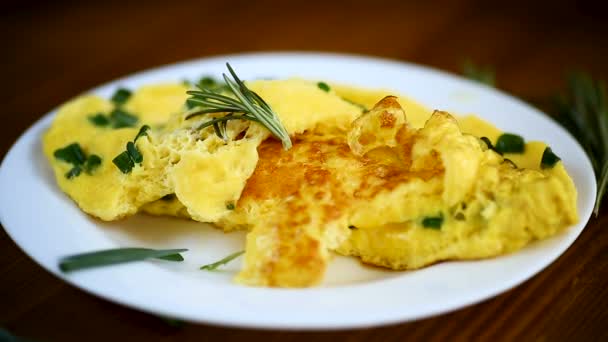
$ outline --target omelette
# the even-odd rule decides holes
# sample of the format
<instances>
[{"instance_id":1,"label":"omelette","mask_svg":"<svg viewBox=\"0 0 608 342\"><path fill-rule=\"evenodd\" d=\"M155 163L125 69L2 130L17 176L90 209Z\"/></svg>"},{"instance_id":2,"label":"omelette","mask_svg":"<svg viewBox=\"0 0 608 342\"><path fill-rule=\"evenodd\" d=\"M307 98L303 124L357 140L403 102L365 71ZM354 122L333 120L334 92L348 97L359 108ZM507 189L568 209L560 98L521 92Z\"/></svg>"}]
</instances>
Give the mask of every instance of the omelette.
<instances>
[{"instance_id":1,"label":"omelette","mask_svg":"<svg viewBox=\"0 0 608 342\"><path fill-rule=\"evenodd\" d=\"M293 142L289 150L259 123L245 120L227 120L223 137L211 126L199 129L208 117L188 119L187 84L148 85L137 90L125 100L113 101L86 94L63 105L43 138L43 149L54 171L57 184L86 213L105 221L118 220L140 212L156 215L168 215L210 223L226 231L247 230L244 265L235 280L244 285L276 287L310 287L321 282L334 253L359 258L362 262L397 270L418 269L441 261L488 258L519 250L531 242L558 234L577 221L576 190L560 159L542 142L523 142L474 116L459 118L442 110L431 111L404 96L391 96L390 92L336 85L321 87L315 82L300 79L248 81L247 86L270 104ZM500 150L503 141L515 141L520 148ZM120 168L120 156L127 154L126 171Z\"/></svg>"}]
</instances>

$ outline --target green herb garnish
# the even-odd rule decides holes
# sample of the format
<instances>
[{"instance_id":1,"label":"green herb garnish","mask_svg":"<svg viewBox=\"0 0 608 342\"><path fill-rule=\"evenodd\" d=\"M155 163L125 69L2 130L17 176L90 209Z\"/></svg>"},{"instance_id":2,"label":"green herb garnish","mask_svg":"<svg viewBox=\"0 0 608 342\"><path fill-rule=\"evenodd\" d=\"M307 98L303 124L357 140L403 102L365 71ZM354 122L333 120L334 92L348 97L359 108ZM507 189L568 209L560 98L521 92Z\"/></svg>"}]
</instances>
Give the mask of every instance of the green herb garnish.
<instances>
[{"instance_id":1,"label":"green herb garnish","mask_svg":"<svg viewBox=\"0 0 608 342\"><path fill-rule=\"evenodd\" d=\"M115 165L122 173L127 174L131 172L133 167L135 166L134 162L131 157L127 151L124 151L115 157L112 161Z\"/></svg>"},{"instance_id":2,"label":"green herb garnish","mask_svg":"<svg viewBox=\"0 0 608 342\"><path fill-rule=\"evenodd\" d=\"M97 155L93 154L88 157L83 166L85 170L88 174L90 174L101 165L102 159Z\"/></svg>"},{"instance_id":3,"label":"green herb garnish","mask_svg":"<svg viewBox=\"0 0 608 342\"><path fill-rule=\"evenodd\" d=\"M185 249L177 249L157 250L145 248L118 248L74 255L62 258L59 263L60 270L64 272L68 272L88 268L111 265L116 264L143 260L151 258L161 259L171 261L182 261L184 260L180 253L188 251Z\"/></svg>"},{"instance_id":4,"label":"green herb garnish","mask_svg":"<svg viewBox=\"0 0 608 342\"><path fill-rule=\"evenodd\" d=\"M210 89L219 87L219 83L215 78L208 76L204 76L198 81L197 86L200 88Z\"/></svg>"},{"instance_id":5,"label":"green herb garnish","mask_svg":"<svg viewBox=\"0 0 608 342\"><path fill-rule=\"evenodd\" d=\"M72 164L73 166L65 175L66 178L71 179L80 175L83 169L90 175L97 167L99 167L102 161L100 157L94 154L87 157L78 143L73 143L63 148L57 149L54 153L54 157L65 162Z\"/></svg>"},{"instance_id":6,"label":"green herb garnish","mask_svg":"<svg viewBox=\"0 0 608 342\"><path fill-rule=\"evenodd\" d=\"M134 115L127 112L122 109L116 108L109 115L105 115L102 113L98 113L92 116L87 117L93 125L101 127L106 127L110 125L115 129L127 127L133 127L137 124L138 120L137 116Z\"/></svg>"},{"instance_id":7,"label":"green herb garnish","mask_svg":"<svg viewBox=\"0 0 608 342\"><path fill-rule=\"evenodd\" d=\"M143 125L138 132L134 139L134 142L137 142L138 139L145 136L148 136L148 130L150 130L150 126L146 125Z\"/></svg>"},{"instance_id":8,"label":"green herb garnish","mask_svg":"<svg viewBox=\"0 0 608 342\"><path fill-rule=\"evenodd\" d=\"M74 165L80 165L84 163L86 159L85 155L83 151L78 143L73 143L61 149L57 149L54 153L54 157L58 159Z\"/></svg>"},{"instance_id":9,"label":"green herb garnish","mask_svg":"<svg viewBox=\"0 0 608 342\"><path fill-rule=\"evenodd\" d=\"M120 88L112 95L111 100L115 105L120 106L124 104L131 97L132 93L130 90L124 88Z\"/></svg>"},{"instance_id":10,"label":"green herb garnish","mask_svg":"<svg viewBox=\"0 0 608 342\"><path fill-rule=\"evenodd\" d=\"M88 117L89 121L94 125L96 126L103 127L107 126L110 124L110 120L107 116L102 113L98 113Z\"/></svg>"},{"instance_id":11,"label":"green herb garnish","mask_svg":"<svg viewBox=\"0 0 608 342\"><path fill-rule=\"evenodd\" d=\"M112 127L116 129L120 128L129 127L135 127L138 121L138 117L127 112L122 109L116 108L109 114L109 118L112 123Z\"/></svg>"},{"instance_id":12,"label":"green herb garnish","mask_svg":"<svg viewBox=\"0 0 608 342\"><path fill-rule=\"evenodd\" d=\"M272 135L279 139L286 150L291 148L292 144L288 133L281 123L279 117L261 97L256 93L247 88L245 84L240 80L228 62L227 65L228 70L233 79L230 79L226 74L222 74L228 88L228 92L235 98L219 94L220 93L198 86L199 90L190 91L186 92L190 95L189 101L197 105L197 109L186 116L186 120L197 116L215 113L224 113L224 116L216 117L202 123L197 129L203 129L207 127L214 126L216 134L223 140L227 140L226 136L221 133L226 131L227 120L246 120L260 123L270 131Z\"/></svg>"},{"instance_id":13,"label":"green herb garnish","mask_svg":"<svg viewBox=\"0 0 608 342\"><path fill-rule=\"evenodd\" d=\"M231 202L226 204L226 209L229 210L234 210L236 207L234 203Z\"/></svg>"},{"instance_id":14,"label":"green herb garnish","mask_svg":"<svg viewBox=\"0 0 608 342\"><path fill-rule=\"evenodd\" d=\"M477 66L468 60L463 63L463 75L468 78L479 82L489 86L495 86L495 74L494 70L490 67L483 67Z\"/></svg>"},{"instance_id":15,"label":"green herb garnish","mask_svg":"<svg viewBox=\"0 0 608 342\"><path fill-rule=\"evenodd\" d=\"M65 175L65 176L67 179L71 179L80 175L82 170L83 169L79 166L74 166L73 168L68 171Z\"/></svg>"},{"instance_id":16,"label":"green herb garnish","mask_svg":"<svg viewBox=\"0 0 608 342\"><path fill-rule=\"evenodd\" d=\"M503 133L498 139L495 146L495 150L500 154L507 153L523 153L525 150L525 141L521 136L509 133Z\"/></svg>"},{"instance_id":17,"label":"green herb garnish","mask_svg":"<svg viewBox=\"0 0 608 342\"><path fill-rule=\"evenodd\" d=\"M127 142L126 146L126 150L117 155L112 161L116 166L122 173L127 174L131 172L136 163L140 165L143 161L143 156L135 144L136 141L140 138L148 135L147 131L151 128L147 125L143 125L138 132L132 142L131 141Z\"/></svg>"},{"instance_id":18,"label":"green herb garnish","mask_svg":"<svg viewBox=\"0 0 608 342\"><path fill-rule=\"evenodd\" d=\"M442 224L444 219L442 214L438 215L440 216L428 216L424 218L423 217L422 223L423 227L437 230L441 229Z\"/></svg>"},{"instance_id":19,"label":"green herb garnish","mask_svg":"<svg viewBox=\"0 0 608 342\"><path fill-rule=\"evenodd\" d=\"M128 142L126 146L126 150L129 155L135 164L136 163L141 163L143 160L143 156L139 150L137 148L133 142Z\"/></svg>"},{"instance_id":20,"label":"green herb garnish","mask_svg":"<svg viewBox=\"0 0 608 342\"><path fill-rule=\"evenodd\" d=\"M202 266L199 268L202 270L214 271L215 270L220 266L224 265L228 263L237 258L245 253L245 251L244 250L232 254L216 262Z\"/></svg>"},{"instance_id":21,"label":"green herb garnish","mask_svg":"<svg viewBox=\"0 0 608 342\"><path fill-rule=\"evenodd\" d=\"M546 147L543 153L541 160L541 168L543 169L550 168L554 167L555 164L561 160L557 155L555 155L550 147Z\"/></svg>"},{"instance_id":22,"label":"green herb garnish","mask_svg":"<svg viewBox=\"0 0 608 342\"><path fill-rule=\"evenodd\" d=\"M327 83L323 82L318 82L317 85L318 88L326 92L329 92L331 88L330 87Z\"/></svg>"}]
</instances>

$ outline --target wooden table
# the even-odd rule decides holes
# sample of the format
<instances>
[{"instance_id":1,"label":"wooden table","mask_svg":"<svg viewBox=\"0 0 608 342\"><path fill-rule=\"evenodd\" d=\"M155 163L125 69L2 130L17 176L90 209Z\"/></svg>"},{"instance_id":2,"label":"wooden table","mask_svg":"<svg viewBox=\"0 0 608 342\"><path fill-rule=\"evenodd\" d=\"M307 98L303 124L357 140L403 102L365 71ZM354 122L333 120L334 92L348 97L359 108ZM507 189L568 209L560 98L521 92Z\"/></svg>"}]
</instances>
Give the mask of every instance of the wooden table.
<instances>
[{"instance_id":1,"label":"wooden table","mask_svg":"<svg viewBox=\"0 0 608 342\"><path fill-rule=\"evenodd\" d=\"M2 5L0 21L3 114L0 139L0 151L3 156L22 132L51 108L96 85L133 72L168 63L213 55L266 50L312 50L368 54L424 64L458 73L465 59L495 67L499 87L517 96L528 98L543 98L562 88L564 71L577 67L590 71L597 78L608 80L608 50L606 25L600 7L592 4L557 4L549 2L517 7L489 5L484 1L449 1L441 3L361 2L339 4L326 1L299 6L282 2L248 1L175 3L169 6L161 1L147 1L136 4L102 1L96 3L15 1ZM268 341L313 340L383 341L420 340L575 340L608 339L608 206L604 204L599 219L593 218L573 246L551 266L527 282L497 297L467 308L425 320L380 328L333 332L286 332L245 330L190 324L176 328L153 316L98 299L60 281L33 262L0 229L0 325L14 334L40 341L127 340L131 341L232 340L259 338Z\"/></svg>"}]
</instances>

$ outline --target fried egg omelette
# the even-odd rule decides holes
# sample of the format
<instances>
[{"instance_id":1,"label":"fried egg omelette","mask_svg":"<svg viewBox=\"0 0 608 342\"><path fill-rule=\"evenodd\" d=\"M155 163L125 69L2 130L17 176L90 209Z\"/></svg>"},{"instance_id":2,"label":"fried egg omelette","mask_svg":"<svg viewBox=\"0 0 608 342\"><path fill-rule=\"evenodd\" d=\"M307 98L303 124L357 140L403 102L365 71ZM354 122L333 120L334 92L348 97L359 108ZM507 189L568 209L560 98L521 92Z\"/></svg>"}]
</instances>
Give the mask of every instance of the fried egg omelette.
<instances>
[{"instance_id":1,"label":"fried egg omelette","mask_svg":"<svg viewBox=\"0 0 608 342\"><path fill-rule=\"evenodd\" d=\"M112 102L89 94L62 105L43 139L43 149L54 171L58 185L85 212L102 220L116 220L141 212L156 215L170 215L211 223L224 231L247 230L244 265L236 279L238 283L255 286L286 287L307 287L319 284L334 253L360 258L362 262L398 270L416 269L442 261L493 257L515 251L534 241L555 235L577 221L576 190L562 163L543 168L540 161L547 146L540 142L528 142L523 153L499 153L479 137L495 142L503 132L477 117L456 118L447 112L430 111L405 97L387 96L388 92L333 85L330 91L321 90L315 82L298 79L253 81L246 83L275 110L294 144L288 151L258 123L236 120L227 122L227 140L219 138L212 128L194 129L207 119L185 120L186 85L173 84L144 86L135 92L121 108L137 117L138 125L131 127L102 127L91 123L91 116L112 111ZM102 161L95 170L68 178L72 165L57 157L56 151L77 142L85 153L98 155ZM143 157L128 174L121 172L111 161L132 141ZM138 130L144 123L152 128L139 138ZM361 105L371 109L363 112Z\"/></svg>"}]
</instances>

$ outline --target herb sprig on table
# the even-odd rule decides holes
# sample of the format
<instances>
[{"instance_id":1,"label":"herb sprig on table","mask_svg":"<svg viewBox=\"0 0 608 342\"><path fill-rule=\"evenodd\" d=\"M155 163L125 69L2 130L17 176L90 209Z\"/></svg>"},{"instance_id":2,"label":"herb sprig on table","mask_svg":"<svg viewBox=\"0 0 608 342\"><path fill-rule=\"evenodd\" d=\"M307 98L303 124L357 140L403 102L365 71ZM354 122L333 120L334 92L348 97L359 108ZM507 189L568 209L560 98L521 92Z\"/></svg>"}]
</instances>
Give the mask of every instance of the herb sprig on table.
<instances>
[{"instance_id":1,"label":"herb sprig on table","mask_svg":"<svg viewBox=\"0 0 608 342\"><path fill-rule=\"evenodd\" d=\"M566 92L554 97L552 112L559 123L567 129L578 141L585 150L592 163L597 181L597 195L593 213L598 217L601 202L607 191L608 185L608 106L605 83L594 79L588 74L581 72L576 72L568 75ZM476 80L491 86L495 85L494 73L491 68L480 68L467 61L463 69L463 74L470 79ZM549 149L544 152L542 166L554 164L560 159Z\"/></svg>"},{"instance_id":2,"label":"herb sprig on table","mask_svg":"<svg viewBox=\"0 0 608 342\"><path fill-rule=\"evenodd\" d=\"M269 130L271 134L281 141L284 149L288 150L292 145L289 135L287 131L282 124L278 116L264 100L256 93L250 90L239 78L228 62L226 65L232 78L231 80L226 74L222 75L229 90L228 93L234 97L224 95L205 87L198 85L199 90L194 90L186 92L192 96L188 99L188 103L196 106L186 117L187 120L198 116L217 113L224 113L223 116L215 117L208 120L199 125L198 130L211 126L214 128L216 135L227 142L226 130L227 122L231 120L246 120L260 123Z\"/></svg>"}]
</instances>

